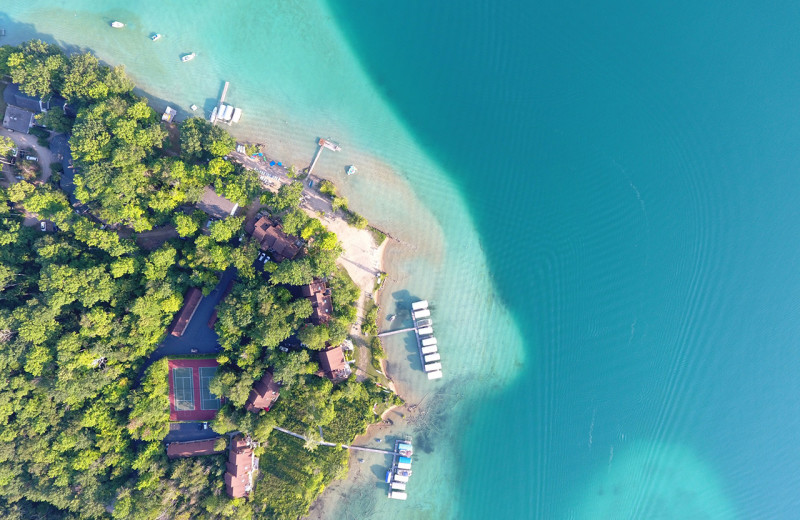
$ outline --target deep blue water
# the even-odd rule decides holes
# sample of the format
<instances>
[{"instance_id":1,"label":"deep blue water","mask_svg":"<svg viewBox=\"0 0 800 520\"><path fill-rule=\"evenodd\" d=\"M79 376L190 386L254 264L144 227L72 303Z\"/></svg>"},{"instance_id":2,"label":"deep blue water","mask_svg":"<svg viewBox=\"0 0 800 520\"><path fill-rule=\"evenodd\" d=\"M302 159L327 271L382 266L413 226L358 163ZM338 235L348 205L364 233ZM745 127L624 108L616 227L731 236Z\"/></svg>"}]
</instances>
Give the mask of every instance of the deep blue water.
<instances>
[{"instance_id":1,"label":"deep blue water","mask_svg":"<svg viewBox=\"0 0 800 520\"><path fill-rule=\"evenodd\" d=\"M371 2L331 0L338 17L369 72L421 142L452 174L470 203L497 288L524 332L530 363L513 387L473 409L462 446L459 518L795 518L799 509L800 464L798 403L800 399L797 246L800 182L800 32L800 6L795 2L750 3L708 2L635 3L631 2Z\"/></svg>"}]
</instances>

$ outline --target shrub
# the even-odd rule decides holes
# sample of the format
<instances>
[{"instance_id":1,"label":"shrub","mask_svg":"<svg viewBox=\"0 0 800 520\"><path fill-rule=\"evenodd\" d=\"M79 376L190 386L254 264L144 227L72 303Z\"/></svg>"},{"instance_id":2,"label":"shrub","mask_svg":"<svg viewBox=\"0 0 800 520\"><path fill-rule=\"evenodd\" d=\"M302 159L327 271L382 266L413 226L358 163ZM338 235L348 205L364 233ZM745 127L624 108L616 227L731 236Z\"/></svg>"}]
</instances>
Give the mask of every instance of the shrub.
<instances>
[{"instance_id":1,"label":"shrub","mask_svg":"<svg viewBox=\"0 0 800 520\"><path fill-rule=\"evenodd\" d=\"M368 223L367 219L360 215L354 212L350 212L350 213L347 219L348 223L352 226L358 229L364 229L367 227Z\"/></svg>"},{"instance_id":2,"label":"shrub","mask_svg":"<svg viewBox=\"0 0 800 520\"><path fill-rule=\"evenodd\" d=\"M52 162L54 163L50 163L50 166L51 172L56 173L63 173L64 169L62 164L58 162Z\"/></svg>"},{"instance_id":3,"label":"shrub","mask_svg":"<svg viewBox=\"0 0 800 520\"><path fill-rule=\"evenodd\" d=\"M34 126L30 128L29 133L39 138L45 139L49 139L51 133L46 129L42 127L38 126Z\"/></svg>"},{"instance_id":4,"label":"shrub","mask_svg":"<svg viewBox=\"0 0 800 520\"><path fill-rule=\"evenodd\" d=\"M336 197L337 190L335 186L331 181L327 180L322 180L319 186L319 191L322 193L334 198Z\"/></svg>"}]
</instances>

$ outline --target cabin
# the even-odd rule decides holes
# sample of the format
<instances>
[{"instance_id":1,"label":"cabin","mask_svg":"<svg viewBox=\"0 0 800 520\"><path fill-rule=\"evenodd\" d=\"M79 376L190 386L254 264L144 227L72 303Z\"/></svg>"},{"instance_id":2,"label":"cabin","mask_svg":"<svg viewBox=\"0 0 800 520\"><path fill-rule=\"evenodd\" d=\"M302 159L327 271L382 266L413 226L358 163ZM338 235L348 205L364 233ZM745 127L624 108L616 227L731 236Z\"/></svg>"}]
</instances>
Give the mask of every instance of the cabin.
<instances>
[{"instance_id":1,"label":"cabin","mask_svg":"<svg viewBox=\"0 0 800 520\"><path fill-rule=\"evenodd\" d=\"M248 411L257 413L263 410L269 411L272 406L277 400L280 394L280 386L274 381L272 372L267 371L260 380L256 382L251 391L245 406Z\"/></svg>"},{"instance_id":2,"label":"cabin","mask_svg":"<svg viewBox=\"0 0 800 520\"><path fill-rule=\"evenodd\" d=\"M198 288L192 287L185 294L183 306L175 318L171 327L170 334L177 337L181 337L191 321L203 297L202 293Z\"/></svg>"},{"instance_id":3,"label":"cabin","mask_svg":"<svg viewBox=\"0 0 800 520\"><path fill-rule=\"evenodd\" d=\"M167 445L167 456L172 459L182 457L201 456L221 453L221 451L214 449L215 443L220 437L215 438L195 441L183 442L172 442Z\"/></svg>"},{"instance_id":4,"label":"cabin","mask_svg":"<svg viewBox=\"0 0 800 520\"><path fill-rule=\"evenodd\" d=\"M3 127L10 130L26 134L28 133L30 128L34 123L34 113L19 107L11 105L8 105L5 112L3 120Z\"/></svg>"},{"instance_id":5,"label":"cabin","mask_svg":"<svg viewBox=\"0 0 800 520\"><path fill-rule=\"evenodd\" d=\"M249 442L241 435L237 435L231 442L228 461L226 464L226 471L224 475L225 486L227 494L233 498L241 498L247 496L252 488L252 475L254 470L257 469L257 461Z\"/></svg>"},{"instance_id":6,"label":"cabin","mask_svg":"<svg viewBox=\"0 0 800 520\"><path fill-rule=\"evenodd\" d=\"M255 224L252 236L258 243L261 250L267 251L272 254L272 260L278 263L286 259L294 259L299 253L301 248L297 245L298 239L290 236L285 233L280 225L273 223L268 217L261 217Z\"/></svg>"},{"instance_id":7,"label":"cabin","mask_svg":"<svg viewBox=\"0 0 800 520\"><path fill-rule=\"evenodd\" d=\"M217 194L211 186L206 186L200 200L198 201L197 206L201 211L214 218L223 219L229 216L234 216L239 208L239 205Z\"/></svg>"},{"instance_id":8,"label":"cabin","mask_svg":"<svg viewBox=\"0 0 800 520\"><path fill-rule=\"evenodd\" d=\"M332 319L332 308L331 291L327 286L325 282L320 280L315 280L312 283L302 287L301 291L303 296L310 300L312 307L311 321L316 325L326 324Z\"/></svg>"},{"instance_id":9,"label":"cabin","mask_svg":"<svg viewBox=\"0 0 800 520\"><path fill-rule=\"evenodd\" d=\"M344 356L343 350L341 346L337 346L323 350L319 352L319 362L321 370L321 374L330 379L334 382L338 382L343 380L350 376L351 370Z\"/></svg>"}]
</instances>

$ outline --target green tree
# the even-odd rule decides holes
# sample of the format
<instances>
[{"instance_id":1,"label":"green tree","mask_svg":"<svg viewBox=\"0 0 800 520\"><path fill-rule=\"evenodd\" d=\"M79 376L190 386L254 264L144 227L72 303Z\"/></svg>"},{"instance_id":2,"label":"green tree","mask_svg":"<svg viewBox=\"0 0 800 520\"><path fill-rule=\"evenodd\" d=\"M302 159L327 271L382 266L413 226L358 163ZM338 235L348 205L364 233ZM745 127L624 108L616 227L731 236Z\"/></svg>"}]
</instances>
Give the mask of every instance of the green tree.
<instances>
[{"instance_id":1,"label":"green tree","mask_svg":"<svg viewBox=\"0 0 800 520\"><path fill-rule=\"evenodd\" d=\"M15 150L16 146L14 142L11 138L4 136L0 136L0 155L7 156L11 156L13 150Z\"/></svg>"},{"instance_id":2,"label":"green tree","mask_svg":"<svg viewBox=\"0 0 800 520\"><path fill-rule=\"evenodd\" d=\"M199 229L199 224L192 216L181 213L176 213L174 217L174 224L175 224L177 233L182 237L189 237L195 235Z\"/></svg>"},{"instance_id":3,"label":"green tree","mask_svg":"<svg viewBox=\"0 0 800 520\"><path fill-rule=\"evenodd\" d=\"M10 69L12 81L19 84L21 91L31 96L42 97L51 93L55 82L57 82L65 65L65 57L57 46L45 43L40 40L30 40L22 44L17 51L10 54L7 60L7 64Z\"/></svg>"}]
</instances>

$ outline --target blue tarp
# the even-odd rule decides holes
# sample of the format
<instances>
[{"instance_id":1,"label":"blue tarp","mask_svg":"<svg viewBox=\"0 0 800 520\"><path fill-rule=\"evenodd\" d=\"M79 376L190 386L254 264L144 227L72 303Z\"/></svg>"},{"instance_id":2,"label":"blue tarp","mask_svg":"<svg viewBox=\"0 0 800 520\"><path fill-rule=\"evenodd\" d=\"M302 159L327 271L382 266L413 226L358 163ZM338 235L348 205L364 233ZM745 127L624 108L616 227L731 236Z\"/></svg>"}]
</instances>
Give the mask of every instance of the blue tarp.
<instances>
[{"instance_id":1,"label":"blue tarp","mask_svg":"<svg viewBox=\"0 0 800 520\"><path fill-rule=\"evenodd\" d=\"M270 166L275 166L276 162L275 164L275 161L270 161Z\"/></svg>"},{"instance_id":2,"label":"blue tarp","mask_svg":"<svg viewBox=\"0 0 800 520\"><path fill-rule=\"evenodd\" d=\"M399 462L400 463L404 463L411 464L412 460L411 458L401 456L398 460Z\"/></svg>"},{"instance_id":3,"label":"blue tarp","mask_svg":"<svg viewBox=\"0 0 800 520\"><path fill-rule=\"evenodd\" d=\"M282 166L282 163L280 162L277 163L278 166Z\"/></svg>"}]
</instances>

